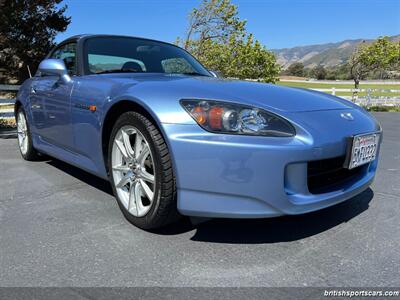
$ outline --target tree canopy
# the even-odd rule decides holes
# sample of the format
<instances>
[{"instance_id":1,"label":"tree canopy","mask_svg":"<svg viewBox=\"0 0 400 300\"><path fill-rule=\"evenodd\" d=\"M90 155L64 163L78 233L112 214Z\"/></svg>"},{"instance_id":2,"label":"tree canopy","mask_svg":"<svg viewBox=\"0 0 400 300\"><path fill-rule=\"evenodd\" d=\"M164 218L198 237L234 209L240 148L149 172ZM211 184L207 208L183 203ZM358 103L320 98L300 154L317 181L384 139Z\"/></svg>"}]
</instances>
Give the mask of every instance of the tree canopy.
<instances>
[{"instance_id":1,"label":"tree canopy","mask_svg":"<svg viewBox=\"0 0 400 300\"><path fill-rule=\"evenodd\" d=\"M289 75L295 76L302 77L305 75L305 71L303 63L299 62L294 62L296 63L292 63L288 68L286 73Z\"/></svg>"},{"instance_id":2,"label":"tree canopy","mask_svg":"<svg viewBox=\"0 0 400 300\"><path fill-rule=\"evenodd\" d=\"M20 82L26 79L29 75L27 68L28 64L32 72L36 71L37 67L40 62L48 53L54 45L54 39L57 33L65 31L70 22L70 18L65 16L66 6L58 6L63 0L1 0L0 5L0 68L4 68L9 76L15 78Z\"/></svg>"},{"instance_id":3,"label":"tree canopy","mask_svg":"<svg viewBox=\"0 0 400 300\"><path fill-rule=\"evenodd\" d=\"M350 59L351 73L355 83L355 88L358 88L360 80L364 78L369 72L380 70L398 70L400 67L400 42L393 42L389 41L388 37L382 37L370 44L362 43L356 48Z\"/></svg>"},{"instance_id":4,"label":"tree canopy","mask_svg":"<svg viewBox=\"0 0 400 300\"><path fill-rule=\"evenodd\" d=\"M178 39L177 43L181 44L209 69L216 70L226 77L233 77L243 79L254 79L266 82L276 82L279 71L279 67L276 63L275 56L270 52L255 39L253 35L246 32L246 21L242 20L238 17L238 9L236 5L231 4L230 0L203 0L199 8L194 8L189 17L189 25L185 39L182 41Z\"/></svg>"},{"instance_id":5,"label":"tree canopy","mask_svg":"<svg viewBox=\"0 0 400 300\"><path fill-rule=\"evenodd\" d=\"M313 68L311 74L312 72L313 77L317 79L318 80L322 80L326 79L327 73L326 69L321 65L319 65Z\"/></svg>"}]
</instances>

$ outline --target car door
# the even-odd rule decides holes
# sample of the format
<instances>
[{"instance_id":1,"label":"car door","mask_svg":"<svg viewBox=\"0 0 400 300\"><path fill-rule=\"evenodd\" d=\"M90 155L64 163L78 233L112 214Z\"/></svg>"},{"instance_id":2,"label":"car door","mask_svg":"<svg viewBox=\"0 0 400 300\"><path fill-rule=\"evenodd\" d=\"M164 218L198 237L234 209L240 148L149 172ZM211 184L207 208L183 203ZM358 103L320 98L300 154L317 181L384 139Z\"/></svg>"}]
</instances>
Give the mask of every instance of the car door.
<instances>
[{"instance_id":1,"label":"car door","mask_svg":"<svg viewBox=\"0 0 400 300\"><path fill-rule=\"evenodd\" d=\"M73 141L71 125L71 101L70 96L74 85L74 81L67 83L62 82L59 77L42 74L34 78L31 88L31 109L36 132L42 140L53 145L67 149L73 149ZM76 42L61 45L52 52L49 58L63 59L71 77L76 75Z\"/></svg>"}]
</instances>

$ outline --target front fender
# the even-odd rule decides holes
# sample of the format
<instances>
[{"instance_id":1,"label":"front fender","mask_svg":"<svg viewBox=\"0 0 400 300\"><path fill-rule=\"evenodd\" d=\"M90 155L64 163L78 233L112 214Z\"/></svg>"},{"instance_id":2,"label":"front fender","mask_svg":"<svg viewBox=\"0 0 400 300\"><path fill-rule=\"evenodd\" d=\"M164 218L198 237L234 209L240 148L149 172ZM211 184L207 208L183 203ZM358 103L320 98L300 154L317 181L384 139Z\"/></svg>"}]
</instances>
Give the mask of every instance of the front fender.
<instances>
[{"instance_id":1,"label":"front fender","mask_svg":"<svg viewBox=\"0 0 400 300\"><path fill-rule=\"evenodd\" d=\"M15 102L14 107L14 114L16 118L17 110L20 106L22 106L25 112L27 120L29 124L32 124L32 117L30 103L30 92L32 81L32 79L28 79L23 82L18 91ZM34 126L31 126L31 130L33 130Z\"/></svg>"},{"instance_id":2,"label":"front fender","mask_svg":"<svg viewBox=\"0 0 400 300\"><path fill-rule=\"evenodd\" d=\"M162 89L143 84L139 85L133 86L124 91L120 91L119 95L111 95L105 105L105 111L108 111L112 106L121 101L130 101L144 108L158 124L166 123L171 124L195 124L194 120L189 115L182 107L179 102L182 96L169 91L166 89Z\"/></svg>"}]
</instances>

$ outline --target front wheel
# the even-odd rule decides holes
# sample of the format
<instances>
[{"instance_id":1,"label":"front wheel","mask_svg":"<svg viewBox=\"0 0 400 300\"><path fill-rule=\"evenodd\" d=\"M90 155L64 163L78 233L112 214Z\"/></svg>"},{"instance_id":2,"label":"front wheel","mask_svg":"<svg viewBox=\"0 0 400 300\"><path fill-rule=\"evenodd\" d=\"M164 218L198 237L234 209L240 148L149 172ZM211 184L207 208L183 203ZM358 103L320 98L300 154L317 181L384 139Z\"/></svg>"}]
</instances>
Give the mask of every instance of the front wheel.
<instances>
[{"instance_id":1,"label":"front wheel","mask_svg":"<svg viewBox=\"0 0 400 300\"><path fill-rule=\"evenodd\" d=\"M22 107L20 107L17 112L16 118L17 128L18 143L20 152L22 157L26 160L30 161L38 159L38 153L33 146L32 138L29 126L27 120L26 115Z\"/></svg>"},{"instance_id":2,"label":"front wheel","mask_svg":"<svg viewBox=\"0 0 400 300\"><path fill-rule=\"evenodd\" d=\"M144 116L135 112L126 112L118 119L112 131L109 145L108 158L108 165L111 184L119 205L126 218L135 225L144 229L153 229L161 227L175 221L179 215L177 211L175 178L173 173L171 160L167 146L158 129Z\"/></svg>"}]
</instances>

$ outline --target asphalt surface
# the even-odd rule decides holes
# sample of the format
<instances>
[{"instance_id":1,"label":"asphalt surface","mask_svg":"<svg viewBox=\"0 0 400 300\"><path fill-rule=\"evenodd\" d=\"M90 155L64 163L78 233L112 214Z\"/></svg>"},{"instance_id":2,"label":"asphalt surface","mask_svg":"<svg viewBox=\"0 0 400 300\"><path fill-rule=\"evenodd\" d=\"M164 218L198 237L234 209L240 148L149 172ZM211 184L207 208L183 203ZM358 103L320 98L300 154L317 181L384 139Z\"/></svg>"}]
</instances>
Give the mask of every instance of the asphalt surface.
<instances>
[{"instance_id":1,"label":"asphalt surface","mask_svg":"<svg viewBox=\"0 0 400 300\"><path fill-rule=\"evenodd\" d=\"M257 286L400 286L400 113L377 113L377 117L384 129L384 139L377 178L371 188L355 198L331 208L305 215L261 220L214 220L195 226L183 221L160 232L152 233L138 229L124 219L112 195L110 185L104 181L59 161L24 162L19 156L16 139L0 139L0 286Z\"/></svg>"}]
</instances>

